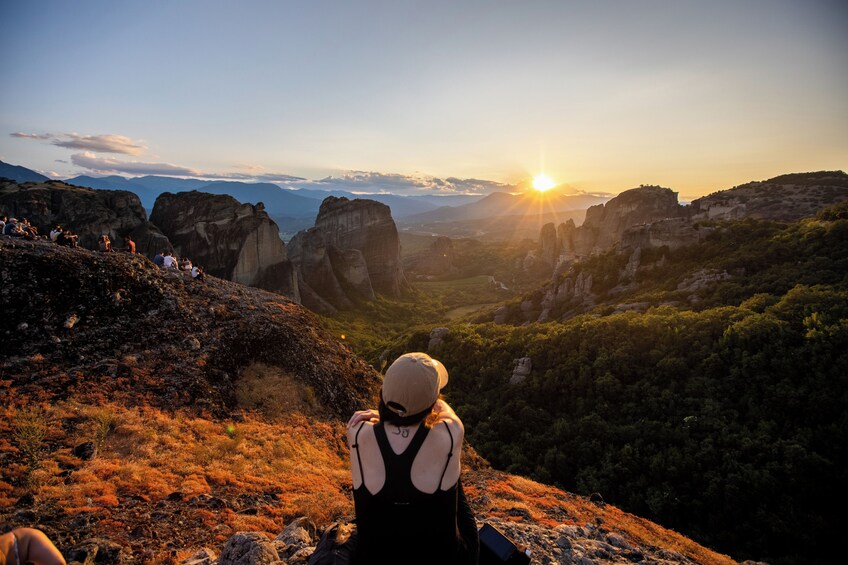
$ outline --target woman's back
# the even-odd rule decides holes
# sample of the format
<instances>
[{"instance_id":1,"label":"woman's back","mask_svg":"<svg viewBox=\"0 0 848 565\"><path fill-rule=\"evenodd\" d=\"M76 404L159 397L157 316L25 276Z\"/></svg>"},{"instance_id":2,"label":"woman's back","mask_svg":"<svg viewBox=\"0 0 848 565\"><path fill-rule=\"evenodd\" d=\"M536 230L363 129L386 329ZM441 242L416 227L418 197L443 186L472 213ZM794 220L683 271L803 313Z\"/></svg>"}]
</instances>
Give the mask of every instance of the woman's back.
<instances>
[{"instance_id":1,"label":"woman's back","mask_svg":"<svg viewBox=\"0 0 848 565\"><path fill-rule=\"evenodd\" d=\"M379 423L375 425L362 423L354 435L351 452L354 481L354 494L359 536L356 563L461 563L458 552L460 547L456 516L457 504L457 472L452 481L448 481L447 471L454 459L450 445L443 441L452 433L446 424L437 425L432 431L422 424L412 429ZM439 464L434 465L436 453Z\"/></svg>"}]
</instances>

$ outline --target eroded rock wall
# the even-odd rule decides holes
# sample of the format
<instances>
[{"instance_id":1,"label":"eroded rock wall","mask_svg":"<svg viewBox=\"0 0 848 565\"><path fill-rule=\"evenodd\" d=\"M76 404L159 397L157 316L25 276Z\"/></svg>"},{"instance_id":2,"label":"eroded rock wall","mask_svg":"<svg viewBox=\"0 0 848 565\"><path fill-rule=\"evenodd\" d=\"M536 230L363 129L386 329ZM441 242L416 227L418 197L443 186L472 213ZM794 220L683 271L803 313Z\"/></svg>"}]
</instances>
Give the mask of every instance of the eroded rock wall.
<instances>
[{"instance_id":1,"label":"eroded rock wall","mask_svg":"<svg viewBox=\"0 0 848 565\"><path fill-rule=\"evenodd\" d=\"M191 191L176 194L164 193L157 198L150 220L168 236L177 254L191 259L195 264L202 265L208 274L252 286L281 293L300 301L296 274L288 258L276 224L269 218L262 205L241 204L230 196Z\"/></svg>"},{"instance_id":2,"label":"eroded rock wall","mask_svg":"<svg viewBox=\"0 0 848 565\"><path fill-rule=\"evenodd\" d=\"M401 249L397 229L388 206L373 200L339 198L330 196L322 202L315 224L324 234L327 245L343 250L354 249L361 251L366 263L371 284L375 291L393 297L401 296L408 288L401 261Z\"/></svg>"}]
</instances>

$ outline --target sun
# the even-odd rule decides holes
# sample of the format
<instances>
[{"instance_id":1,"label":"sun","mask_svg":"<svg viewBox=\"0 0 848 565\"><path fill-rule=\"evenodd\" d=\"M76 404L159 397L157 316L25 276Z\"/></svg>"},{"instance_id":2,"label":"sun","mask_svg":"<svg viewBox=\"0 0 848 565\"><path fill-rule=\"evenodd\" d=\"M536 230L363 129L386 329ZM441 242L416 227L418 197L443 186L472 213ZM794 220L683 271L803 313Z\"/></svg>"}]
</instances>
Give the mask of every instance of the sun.
<instances>
[{"instance_id":1,"label":"sun","mask_svg":"<svg viewBox=\"0 0 848 565\"><path fill-rule=\"evenodd\" d=\"M551 178L544 174L540 174L533 178L532 185L534 189L540 192L545 192L557 185Z\"/></svg>"}]
</instances>

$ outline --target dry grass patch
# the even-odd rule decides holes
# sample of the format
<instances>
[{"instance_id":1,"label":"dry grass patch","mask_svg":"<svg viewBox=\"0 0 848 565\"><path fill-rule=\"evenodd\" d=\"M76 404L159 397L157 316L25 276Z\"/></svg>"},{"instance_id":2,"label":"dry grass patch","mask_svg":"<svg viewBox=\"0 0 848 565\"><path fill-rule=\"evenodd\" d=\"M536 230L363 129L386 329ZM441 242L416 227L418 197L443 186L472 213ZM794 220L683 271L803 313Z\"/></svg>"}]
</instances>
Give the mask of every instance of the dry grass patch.
<instances>
[{"instance_id":1,"label":"dry grass patch","mask_svg":"<svg viewBox=\"0 0 848 565\"><path fill-rule=\"evenodd\" d=\"M244 369L236 384L236 396L239 406L245 409L255 411L270 419L278 419L293 413L315 414L321 409L315 393L313 389L282 369L260 363L253 363Z\"/></svg>"}]
</instances>

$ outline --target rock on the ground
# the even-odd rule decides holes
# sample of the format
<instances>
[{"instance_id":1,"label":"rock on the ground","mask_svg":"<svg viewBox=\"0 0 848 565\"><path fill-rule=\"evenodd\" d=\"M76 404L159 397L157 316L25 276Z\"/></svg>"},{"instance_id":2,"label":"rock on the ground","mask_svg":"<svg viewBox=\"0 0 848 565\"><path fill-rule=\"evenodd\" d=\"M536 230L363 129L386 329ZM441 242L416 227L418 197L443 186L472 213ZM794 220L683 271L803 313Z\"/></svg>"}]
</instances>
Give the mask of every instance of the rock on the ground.
<instances>
[{"instance_id":1,"label":"rock on the ground","mask_svg":"<svg viewBox=\"0 0 848 565\"><path fill-rule=\"evenodd\" d=\"M225 545L218 563L220 565L268 565L281 559L273 542L264 535L257 532L239 532L232 536Z\"/></svg>"}]
</instances>

